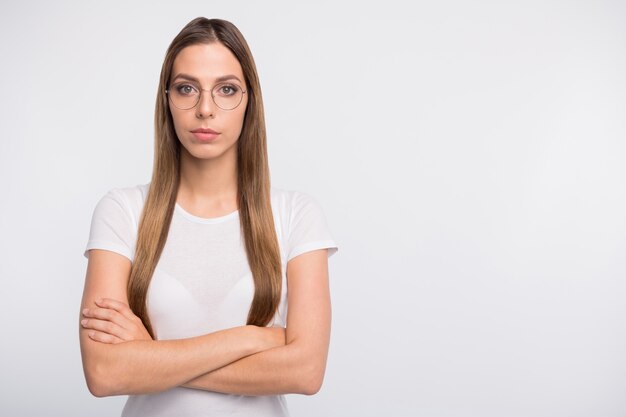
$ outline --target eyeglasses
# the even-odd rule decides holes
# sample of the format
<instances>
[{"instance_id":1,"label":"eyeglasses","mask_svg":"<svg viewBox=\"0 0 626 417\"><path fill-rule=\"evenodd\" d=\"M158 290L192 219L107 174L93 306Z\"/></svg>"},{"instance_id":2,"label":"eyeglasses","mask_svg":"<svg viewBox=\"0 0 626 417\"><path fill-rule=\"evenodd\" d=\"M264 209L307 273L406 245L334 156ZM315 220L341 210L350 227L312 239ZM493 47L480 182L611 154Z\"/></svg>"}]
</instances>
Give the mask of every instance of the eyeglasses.
<instances>
[{"instance_id":1,"label":"eyeglasses","mask_svg":"<svg viewBox=\"0 0 626 417\"><path fill-rule=\"evenodd\" d=\"M238 85L231 83L221 83L214 86L211 90L203 89L195 85L188 82L180 82L175 84L165 91L174 106L179 109L184 110L188 110L195 107L200 100L202 91L210 91L213 101L220 109L227 110L232 110L237 107L242 102L243 96L246 92L241 89Z\"/></svg>"}]
</instances>

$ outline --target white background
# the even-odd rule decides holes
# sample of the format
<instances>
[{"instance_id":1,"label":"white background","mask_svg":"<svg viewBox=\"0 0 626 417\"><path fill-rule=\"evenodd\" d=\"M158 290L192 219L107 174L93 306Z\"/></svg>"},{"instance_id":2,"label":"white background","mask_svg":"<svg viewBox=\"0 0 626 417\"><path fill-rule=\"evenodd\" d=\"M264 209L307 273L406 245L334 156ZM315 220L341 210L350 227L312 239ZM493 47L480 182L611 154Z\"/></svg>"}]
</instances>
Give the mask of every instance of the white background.
<instances>
[{"instance_id":1,"label":"white background","mask_svg":"<svg viewBox=\"0 0 626 417\"><path fill-rule=\"evenodd\" d=\"M200 15L233 21L248 40L256 61L264 95L273 186L310 192L321 204L340 249L330 261L333 320L331 347L323 389L315 396L288 395L292 416L625 416L626 404L626 4L618 1L524 1L356 2L162 2L3 2L0 6L0 190L0 276L2 280L0 366L2 416L118 416L126 397L94 398L88 391L83 377L78 340L79 308L87 262L83 255L94 205L109 189L149 182L152 168L154 106L159 73L168 44L187 22Z\"/></svg>"}]
</instances>

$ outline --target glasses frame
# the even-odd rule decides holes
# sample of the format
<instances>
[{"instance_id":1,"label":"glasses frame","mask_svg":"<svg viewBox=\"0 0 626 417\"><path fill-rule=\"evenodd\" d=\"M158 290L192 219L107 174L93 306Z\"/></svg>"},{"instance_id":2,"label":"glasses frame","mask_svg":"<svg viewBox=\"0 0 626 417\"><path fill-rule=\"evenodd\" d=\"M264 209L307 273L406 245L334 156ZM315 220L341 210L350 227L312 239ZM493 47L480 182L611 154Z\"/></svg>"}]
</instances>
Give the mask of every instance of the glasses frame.
<instances>
[{"instance_id":1,"label":"glasses frame","mask_svg":"<svg viewBox=\"0 0 626 417\"><path fill-rule=\"evenodd\" d=\"M176 86L180 84L185 84L190 82L179 82L175 84L164 90L168 98L168 99L175 108L182 110L190 110L196 107L200 101L203 93L203 91L208 91L211 93L211 97L214 104L219 108L226 111L234 110L240 105L243 100L243 96L248 92L245 90L236 84L235 85L241 89L242 93L241 98L239 102L235 107L228 109L219 106L215 100L215 96L213 92L214 89L225 84L227 85L230 83L226 82L218 83L210 89L203 89L198 86L191 84L192 85L199 90L198 97L194 105L188 108L181 108L175 105L173 100L170 95L171 87Z\"/></svg>"}]
</instances>

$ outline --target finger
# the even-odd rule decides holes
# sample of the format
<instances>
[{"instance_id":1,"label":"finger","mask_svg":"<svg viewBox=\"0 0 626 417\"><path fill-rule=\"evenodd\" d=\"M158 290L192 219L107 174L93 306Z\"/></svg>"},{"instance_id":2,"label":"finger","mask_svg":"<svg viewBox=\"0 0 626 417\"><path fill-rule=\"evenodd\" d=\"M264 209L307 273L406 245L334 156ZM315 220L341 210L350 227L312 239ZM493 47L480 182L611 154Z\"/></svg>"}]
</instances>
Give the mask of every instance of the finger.
<instances>
[{"instance_id":1,"label":"finger","mask_svg":"<svg viewBox=\"0 0 626 417\"><path fill-rule=\"evenodd\" d=\"M127 319L131 321L135 319L136 315L132 311L129 306L125 303L114 299L108 298L102 298L95 301L98 306L109 308L114 310L118 312Z\"/></svg>"},{"instance_id":2,"label":"finger","mask_svg":"<svg viewBox=\"0 0 626 417\"><path fill-rule=\"evenodd\" d=\"M122 315L116 311L108 308L93 308L89 309L85 309L84 316L88 318L95 318L112 322L123 328L128 329L132 326L132 322L131 322Z\"/></svg>"},{"instance_id":3,"label":"finger","mask_svg":"<svg viewBox=\"0 0 626 417\"><path fill-rule=\"evenodd\" d=\"M125 341L113 335L112 335L94 330L88 331L88 335L92 340L104 343L115 344L120 343Z\"/></svg>"},{"instance_id":4,"label":"finger","mask_svg":"<svg viewBox=\"0 0 626 417\"><path fill-rule=\"evenodd\" d=\"M124 340L128 339L127 331L123 328L114 323L107 321L90 318L81 320L81 325L85 328L96 330L101 332L106 333L120 339Z\"/></svg>"}]
</instances>

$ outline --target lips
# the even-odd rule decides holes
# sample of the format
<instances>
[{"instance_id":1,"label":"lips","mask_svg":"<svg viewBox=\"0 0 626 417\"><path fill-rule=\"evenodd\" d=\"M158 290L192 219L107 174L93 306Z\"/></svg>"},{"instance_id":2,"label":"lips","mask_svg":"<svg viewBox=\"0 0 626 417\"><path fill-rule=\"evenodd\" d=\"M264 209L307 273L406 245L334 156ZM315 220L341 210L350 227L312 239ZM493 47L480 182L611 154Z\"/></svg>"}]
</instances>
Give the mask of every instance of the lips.
<instances>
[{"instance_id":1,"label":"lips","mask_svg":"<svg viewBox=\"0 0 626 417\"><path fill-rule=\"evenodd\" d=\"M213 134L217 134L220 132L217 132L211 129L207 128L200 128L193 130L192 133L200 133Z\"/></svg>"},{"instance_id":2,"label":"lips","mask_svg":"<svg viewBox=\"0 0 626 417\"><path fill-rule=\"evenodd\" d=\"M211 143L215 141L216 141L220 134L216 132L211 129L200 128L193 131L192 132L198 142L205 143Z\"/></svg>"}]
</instances>

